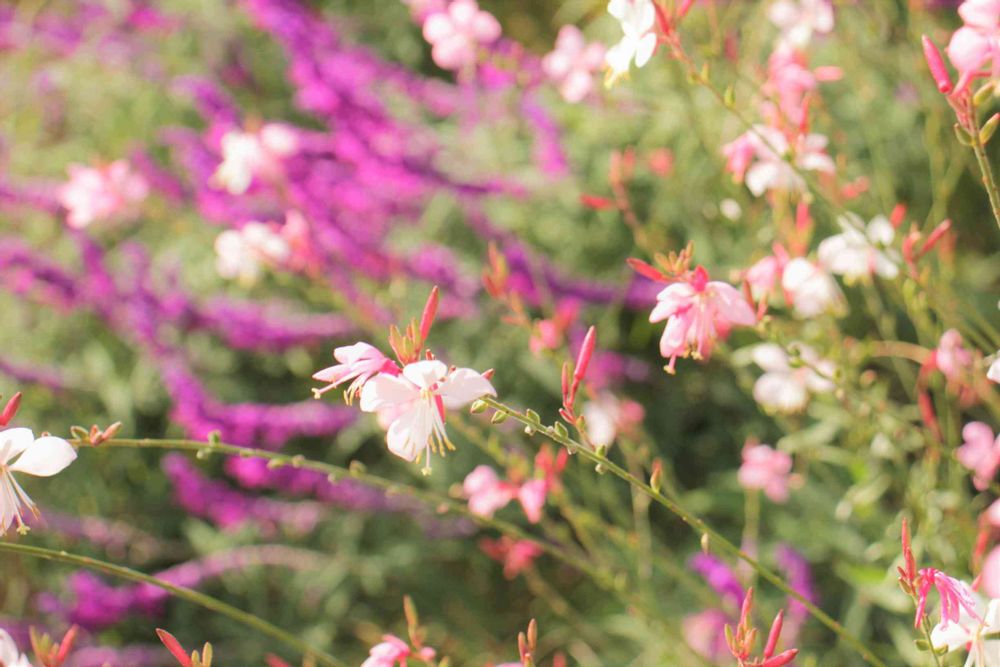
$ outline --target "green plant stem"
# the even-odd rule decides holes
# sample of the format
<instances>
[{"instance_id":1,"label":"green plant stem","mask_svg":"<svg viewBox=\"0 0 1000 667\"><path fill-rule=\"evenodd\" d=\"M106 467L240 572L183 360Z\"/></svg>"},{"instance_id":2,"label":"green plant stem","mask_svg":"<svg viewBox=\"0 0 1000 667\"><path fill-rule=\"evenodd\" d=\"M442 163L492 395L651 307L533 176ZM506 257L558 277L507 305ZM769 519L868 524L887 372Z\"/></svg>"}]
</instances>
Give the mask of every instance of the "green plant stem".
<instances>
[{"instance_id":1,"label":"green plant stem","mask_svg":"<svg viewBox=\"0 0 1000 667\"><path fill-rule=\"evenodd\" d=\"M580 455L621 479L648 496L671 512L696 531L706 536L724 552L745 562L757 572L759 576L787 595L801 603L809 613L855 649L868 663L876 667L885 667L883 661L878 658L865 645L838 622L796 591L778 575L728 540L704 521L606 457L586 447L554 428L529 419L525 414L491 397L487 396L480 399L493 409L504 413L553 441Z\"/></svg>"},{"instance_id":2,"label":"green plant stem","mask_svg":"<svg viewBox=\"0 0 1000 667\"><path fill-rule=\"evenodd\" d=\"M179 586L135 570L89 557L25 544L0 541L0 552L15 554L82 567L133 582L155 586L168 592L177 597L227 617L239 623L262 633L293 648L317 663L329 667L347 667L346 663L314 647L293 635L251 613L239 609L217 599L194 590Z\"/></svg>"},{"instance_id":3,"label":"green plant stem","mask_svg":"<svg viewBox=\"0 0 1000 667\"><path fill-rule=\"evenodd\" d=\"M985 152L985 148L981 142L978 132L972 132L973 148L980 171L982 175L982 183L988 195L993 216L1000 228L1000 192L991 166Z\"/></svg>"},{"instance_id":4,"label":"green plant stem","mask_svg":"<svg viewBox=\"0 0 1000 667\"><path fill-rule=\"evenodd\" d=\"M382 489L389 494L407 495L438 512L445 511L463 516L481 526L494 529L517 540L529 540L536 544L546 553L564 562L590 577L601 588L619 595L628 604L636 604L635 600L624 594L615 583L616 576L614 572L596 566L548 540L540 540L514 524L497 519L484 517L471 512L465 504L438 493L400 484L355 468L347 468L309 459L299 455L291 455L215 442L206 442L184 439L134 439L114 438L100 445L98 449L107 447L182 450L194 452L199 458L212 453L269 460L269 466L289 466L327 474L330 480L354 479L367 485Z\"/></svg>"}]
</instances>

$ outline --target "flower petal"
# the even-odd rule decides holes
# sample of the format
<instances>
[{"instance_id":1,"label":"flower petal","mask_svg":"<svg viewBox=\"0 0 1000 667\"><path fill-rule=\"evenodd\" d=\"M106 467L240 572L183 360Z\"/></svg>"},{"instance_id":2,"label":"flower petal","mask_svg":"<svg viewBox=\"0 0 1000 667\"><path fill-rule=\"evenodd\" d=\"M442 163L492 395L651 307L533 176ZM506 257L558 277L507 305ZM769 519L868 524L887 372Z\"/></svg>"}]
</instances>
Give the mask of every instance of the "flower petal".
<instances>
[{"instance_id":1,"label":"flower petal","mask_svg":"<svg viewBox=\"0 0 1000 667\"><path fill-rule=\"evenodd\" d=\"M46 436L34 441L24 452L10 468L11 471L24 473L41 477L47 477L57 474L73 462L77 457L77 452L66 440L52 436Z\"/></svg>"}]
</instances>

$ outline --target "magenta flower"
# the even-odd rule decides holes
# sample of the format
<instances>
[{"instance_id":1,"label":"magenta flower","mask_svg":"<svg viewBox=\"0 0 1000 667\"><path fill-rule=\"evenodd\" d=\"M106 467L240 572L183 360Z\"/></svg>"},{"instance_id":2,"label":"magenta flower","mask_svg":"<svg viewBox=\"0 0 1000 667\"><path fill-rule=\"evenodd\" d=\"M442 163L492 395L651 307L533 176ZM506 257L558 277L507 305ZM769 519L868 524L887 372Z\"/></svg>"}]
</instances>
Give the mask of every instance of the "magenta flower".
<instances>
[{"instance_id":1,"label":"magenta flower","mask_svg":"<svg viewBox=\"0 0 1000 667\"><path fill-rule=\"evenodd\" d=\"M454 0L446 9L429 14L423 23L423 36L432 46L432 57L435 63L443 69L455 71L474 65L477 59L477 48L481 45L487 45L497 40L501 33L501 27L497 20L488 12L480 10L475 0Z\"/></svg>"},{"instance_id":2,"label":"magenta flower","mask_svg":"<svg viewBox=\"0 0 1000 667\"><path fill-rule=\"evenodd\" d=\"M995 79L1000 78L1000 6L1000 0L966 0L959 8L959 13L965 25L954 33L947 48L949 58L960 74L960 84L956 87L960 90L989 63L991 67L990 75Z\"/></svg>"},{"instance_id":3,"label":"magenta flower","mask_svg":"<svg viewBox=\"0 0 1000 667\"><path fill-rule=\"evenodd\" d=\"M915 618L914 626L918 627L926 611L927 598L932 587L937 590L941 603L941 625L946 627L949 623L958 622L963 610L976 619L980 618L976 609L976 602L971 589L963 582L953 578L934 568L926 568L919 571L919 587L917 591L918 601Z\"/></svg>"},{"instance_id":4,"label":"magenta flower","mask_svg":"<svg viewBox=\"0 0 1000 667\"><path fill-rule=\"evenodd\" d=\"M604 45L596 42L587 44L581 31L574 25L566 25L561 28L556 41L555 49L543 58L542 67L547 77L554 83L565 100L572 103L580 102L594 89L594 73L601 68L604 62L605 50Z\"/></svg>"},{"instance_id":5,"label":"magenta flower","mask_svg":"<svg viewBox=\"0 0 1000 667\"><path fill-rule=\"evenodd\" d=\"M969 422L963 429L962 433L964 444L956 450L956 457L963 466L973 471L973 481L976 488L981 491L987 489L1000 468L1000 436L995 438L992 429L987 425L981 422Z\"/></svg>"},{"instance_id":6,"label":"magenta flower","mask_svg":"<svg viewBox=\"0 0 1000 667\"><path fill-rule=\"evenodd\" d=\"M334 350L334 357L339 364L320 370L311 377L317 381L329 383L326 387L312 390L317 399L326 392L337 387L346 382L352 381L345 391L345 399L349 402L359 393L366 382L379 372L398 376L399 370L396 364L375 347L363 342L359 342L352 345L339 347Z\"/></svg>"},{"instance_id":7,"label":"magenta flower","mask_svg":"<svg viewBox=\"0 0 1000 667\"><path fill-rule=\"evenodd\" d=\"M787 501L789 494L789 484L792 467L792 459L789 454L774 449L767 444L745 446L742 453L743 461L738 473L738 482L747 490L763 490L769 499L777 503L783 503Z\"/></svg>"},{"instance_id":8,"label":"magenta flower","mask_svg":"<svg viewBox=\"0 0 1000 667\"><path fill-rule=\"evenodd\" d=\"M676 282L663 289L657 296L658 302L649 316L650 323L668 320L660 342L660 354L669 360L668 371L672 372L677 357L692 356L697 359L704 359L709 357L717 340L724 340L734 326L752 326L756 324L755 312L740 291L726 283L710 280L706 270L699 265L687 281Z\"/></svg>"},{"instance_id":9,"label":"magenta flower","mask_svg":"<svg viewBox=\"0 0 1000 667\"><path fill-rule=\"evenodd\" d=\"M71 179L58 190L59 202L68 210L67 223L70 227L81 229L96 221L109 219L124 213L132 206L142 201L147 196L149 189L147 182L140 174L133 172L128 162L124 160L117 160L106 166L100 167L89 167L73 163L67 168Z\"/></svg>"}]
</instances>

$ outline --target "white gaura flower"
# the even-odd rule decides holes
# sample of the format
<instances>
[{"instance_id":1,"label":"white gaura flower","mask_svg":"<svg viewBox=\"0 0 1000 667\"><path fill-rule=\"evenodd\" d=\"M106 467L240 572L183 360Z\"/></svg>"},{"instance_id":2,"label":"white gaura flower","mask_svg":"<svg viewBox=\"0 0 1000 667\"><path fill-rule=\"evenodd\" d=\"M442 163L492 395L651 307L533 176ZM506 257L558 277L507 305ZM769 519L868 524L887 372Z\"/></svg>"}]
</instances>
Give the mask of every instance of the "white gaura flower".
<instances>
[{"instance_id":1,"label":"white gaura flower","mask_svg":"<svg viewBox=\"0 0 1000 667\"><path fill-rule=\"evenodd\" d=\"M801 135L796 138L794 145L790 145L789 140L780 129L757 124L748 136L756 158L745 174L745 185L756 196L760 196L767 191L805 191L806 183L798 171L817 171L831 174L835 172L835 165L832 159L825 151L829 140L824 135L816 134Z\"/></svg>"},{"instance_id":2,"label":"white gaura flower","mask_svg":"<svg viewBox=\"0 0 1000 667\"><path fill-rule=\"evenodd\" d=\"M804 258L795 258L788 262L782 274L782 287L786 293L797 315L806 318L814 317L826 312L841 314L845 311L845 302L843 294L836 282L822 267Z\"/></svg>"},{"instance_id":3,"label":"white gaura flower","mask_svg":"<svg viewBox=\"0 0 1000 667\"><path fill-rule=\"evenodd\" d=\"M998 350L995 360L991 364L987 373L987 378L992 382L1000 384L1000 350Z\"/></svg>"},{"instance_id":4,"label":"white gaura flower","mask_svg":"<svg viewBox=\"0 0 1000 667\"><path fill-rule=\"evenodd\" d=\"M444 426L446 409L458 409L485 395L496 395L495 390L490 382L477 371L467 368L450 368L439 360L424 360L405 365L400 376L380 374L367 381L361 392L360 407L364 412L388 413L393 416L387 431L387 446L392 453L408 461L419 461L421 455L425 457L423 472L430 473L430 456L434 451L442 455L455 448L448 439Z\"/></svg>"},{"instance_id":5,"label":"white gaura flower","mask_svg":"<svg viewBox=\"0 0 1000 667\"><path fill-rule=\"evenodd\" d=\"M1000 600L990 600L988 604L980 596L976 595L977 609L980 618L975 618L962 606L958 622L938 623L933 629L931 635L931 643L936 649L947 648L948 652L968 648L968 656L964 667L1000 667L1000 640L992 639L988 640L983 637L1000 631Z\"/></svg>"},{"instance_id":6,"label":"white gaura flower","mask_svg":"<svg viewBox=\"0 0 1000 667\"><path fill-rule=\"evenodd\" d=\"M13 473L21 473L41 477L51 477L64 469L77 458L77 453L67 441L53 436L46 436L36 439L29 428L12 428L0 432L0 535L4 534L16 520L19 532L26 532L27 528L24 522L22 512L24 508L37 515L36 506L17 481Z\"/></svg>"},{"instance_id":7,"label":"white gaura flower","mask_svg":"<svg viewBox=\"0 0 1000 667\"><path fill-rule=\"evenodd\" d=\"M780 42L799 48L807 47L813 35L830 33L834 26L834 19L833 8L828 0L779 0L770 6L768 14L770 20L781 30L782 34Z\"/></svg>"},{"instance_id":8,"label":"white gaura flower","mask_svg":"<svg viewBox=\"0 0 1000 667\"><path fill-rule=\"evenodd\" d=\"M810 347L801 343L793 343L792 346L797 349L802 362L801 366L793 368L789 353L779 345L772 343L765 343L753 347L752 360L765 372L756 382L753 389L753 397L765 410L786 413L793 413L802 410L808 402L810 394L828 392L834 388L833 382L829 379L833 374L835 367L831 361L820 358L817 352Z\"/></svg>"},{"instance_id":9,"label":"white gaura flower","mask_svg":"<svg viewBox=\"0 0 1000 667\"><path fill-rule=\"evenodd\" d=\"M238 230L228 230L219 234L214 244L217 256L216 267L220 276L227 279L237 279L245 285L253 284L260 276L263 264L274 265L283 265L291 256L291 248L287 240L267 224L258 222L249 222Z\"/></svg>"},{"instance_id":10,"label":"white gaura flower","mask_svg":"<svg viewBox=\"0 0 1000 667\"><path fill-rule=\"evenodd\" d=\"M6 630L0 629L0 667L32 667L28 657L20 653L13 639Z\"/></svg>"},{"instance_id":11,"label":"white gaura flower","mask_svg":"<svg viewBox=\"0 0 1000 667\"><path fill-rule=\"evenodd\" d=\"M255 176L264 177L273 177L280 172L282 160L295 152L298 147L298 140L291 127L278 123L268 123L256 132L234 131L227 132L221 139L222 162L212 177L213 184L227 190L230 194L238 195L246 192Z\"/></svg>"},{"instance_id":12,"label":"white gaura flower","mask_svg":"<svg viewBox=\"0 0 1000 667\"><path fill-rule=\"evenodd\" d=\"M609 70L606 84L611 85L620 78L628 74L632 61L641 68L650 60L656 48L657 38L653 29L655 21L655 11L652 0L610 0L607 7L607 12L621 24L623 38L606 52L605 61Z\"/></svg>"},{"instance_id":13,"label":"white gaura flower","mask_svg":"<svg viewBox=\"0 0 1000 667\"><path fill-rule=\"evenodd\" d=\"M827 238L820 243L817 253L820 262L832 273L844 276L848 280L854 280L867 276L876 275L891 280L898 275L900 259L897 252L890 247L894 237L894 228L885 216L876 216L866 227L862 219L854 214L850 213L837 219L844 232Z\"/></svg>"}]
</instances>

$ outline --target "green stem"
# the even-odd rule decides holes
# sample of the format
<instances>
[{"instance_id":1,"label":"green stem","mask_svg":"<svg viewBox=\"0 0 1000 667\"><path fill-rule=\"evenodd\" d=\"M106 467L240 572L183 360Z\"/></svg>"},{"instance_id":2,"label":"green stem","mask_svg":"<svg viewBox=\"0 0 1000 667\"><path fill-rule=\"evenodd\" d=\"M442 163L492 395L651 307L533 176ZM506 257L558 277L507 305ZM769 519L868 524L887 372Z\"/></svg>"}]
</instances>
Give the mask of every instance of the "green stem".
<instances>
[{"instance_id":1,"label":"green stem","mask_svg":"<svg viewBox=\"0 0 1000 667\"><path fill-rule=\"evenodd\" d=\"M735 545L698 517L606 457L585 447L568 436L565 430L547 426L530 419L524 414L489 396L479 399L493 409L504 413L555 442L580 455L638 489L674 514L698 532L706 536L724 552L747 563L764 579L788 596L798 601L817 619L857 651L867 662L875 667L885 667L884 663L878 658L857 638L848 631L838 622L786 583L782 578Z\"/></svg>"},{"instance_id":2,"label":"green stem","mask_svg":"<svg viewBox=\"0 0 1000 667\"><path fill-rule=\"evenodd\" d=\"M978 128L972 127L969 133L972 139L972 146L982 177L982 183L987 192L995 221L1000 227L1000 192L991 166L985 151ZM974 106L971 112L971 118L976 118ZM974 104L970 100L970 106Z\"/></svg>"},{"instance_id":3,"label":"green stem","mask_svg":"<svg viewBox=\"0 0 1000 667\"><path fill-rule=\"evenodd\" d=\"M262 633L295 649L303 654L307 659L311 658L319 664L329 667L347 667L346 663L314 647L293 635L251 613L241 610L226 603L197 591L182 587L132 569L85 556L28 545L0 541L0 551L15 554L78 566L130 581L155 586L164 590L179 598L225 616L237 622Z\"/></svg>"},{"instance_id":4,"label":"green stem","mask_svg":"<svg viewBox=\"0 0 1000 667\"><path fill-rule=\"evenodd\" d=\"M111 447L145 449L164 449L193 451L200 458L211 453L265 459L273 467L289 466L324 473L332 481L350 478L393 494L406 495L437 511L446 511L463 516L481 526L494 529L517 540L529 540L536 544L546 553L564 562L590 577L601 587L607 590L620 593L615 583L615 573L595 566L562 549L559 545L547 540L540 540L514 524L497 519L484 517L471 512L465 504L438 493L400 484L365 472L355 467L348 468L308 459L300 455L292 455L216 442L206 442L184 439L135 439L115 438L102 443L99 448ZM625 602L635 602L626 598Z\"/></svg>"}]
</instances>

